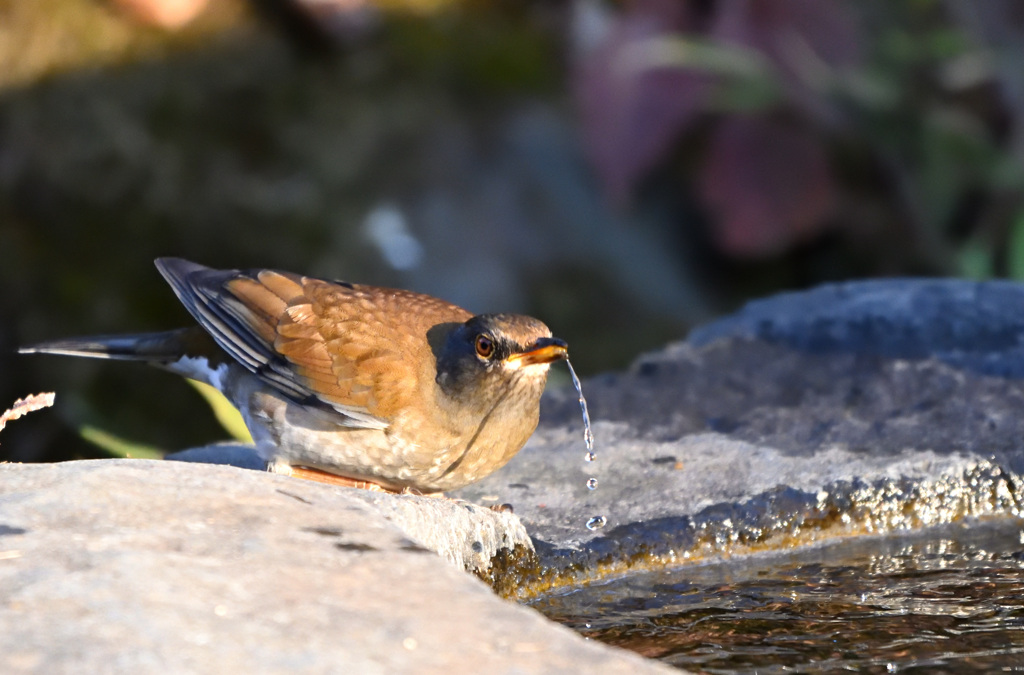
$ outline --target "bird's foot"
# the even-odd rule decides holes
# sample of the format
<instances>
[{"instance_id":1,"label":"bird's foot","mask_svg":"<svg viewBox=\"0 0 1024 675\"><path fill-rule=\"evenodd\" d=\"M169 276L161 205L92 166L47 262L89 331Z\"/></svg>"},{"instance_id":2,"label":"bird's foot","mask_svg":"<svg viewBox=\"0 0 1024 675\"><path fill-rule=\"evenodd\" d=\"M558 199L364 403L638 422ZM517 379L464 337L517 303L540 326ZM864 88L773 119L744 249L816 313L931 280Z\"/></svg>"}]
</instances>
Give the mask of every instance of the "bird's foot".
<instances>
[{"instance_id":1,"label":"bird's foot","mask_svg":"<svg viewBox=\"0 0 1024 675\"><path fill-rule=\"evenodd\" d=\"M375 482L362 479L356 479L305 466L287 464L279 461L267 463L267 471L333 485L363 489L376 492L441 498L447 499L443 492L424 492L414 487L397 488L385 486Z\"/></svg>"},{"instance_id":2,"label":"bird's foot","mask_svg":"<svg viewBox=\"0 0 1024 675\"><path fill-rule=\"evenodd\" d=\"M363 489L378 492L396 493L396 491L385 487L377 483L361 479L354 479L334 474L317 469L300 466L291 466L289 475L295 477L333 485Z\"/></svg>"}]
</instances>

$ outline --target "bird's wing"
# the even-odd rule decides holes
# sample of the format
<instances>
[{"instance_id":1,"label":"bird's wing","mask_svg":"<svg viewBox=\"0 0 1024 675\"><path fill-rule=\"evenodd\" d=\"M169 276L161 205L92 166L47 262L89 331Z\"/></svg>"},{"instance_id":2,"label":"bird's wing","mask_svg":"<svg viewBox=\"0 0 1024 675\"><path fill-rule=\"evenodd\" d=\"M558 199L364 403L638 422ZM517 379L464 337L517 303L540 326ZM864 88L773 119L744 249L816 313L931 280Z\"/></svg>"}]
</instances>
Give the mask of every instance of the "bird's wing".
<instances>
[{"instance_id":1,"label":"bird's wing","mask_svg":"<svg viewBox=\"0 0 1024 675\"><path fill-rule=\"evenodd\" d=\"M381 429L388 425L386 420L416 394L416 374L403 365L403 359L420 352L415 333L394 330L392 320L403 309L394 304L425 302L460 312L464 311L428 297L404 292L326 281L273 270L242 272L235 270L217 271L181 259L159 259L156 264L187 309L231 357L279 391L302 403L326 405L341 414L339 425Z\"/></svg>"}]
</instances>

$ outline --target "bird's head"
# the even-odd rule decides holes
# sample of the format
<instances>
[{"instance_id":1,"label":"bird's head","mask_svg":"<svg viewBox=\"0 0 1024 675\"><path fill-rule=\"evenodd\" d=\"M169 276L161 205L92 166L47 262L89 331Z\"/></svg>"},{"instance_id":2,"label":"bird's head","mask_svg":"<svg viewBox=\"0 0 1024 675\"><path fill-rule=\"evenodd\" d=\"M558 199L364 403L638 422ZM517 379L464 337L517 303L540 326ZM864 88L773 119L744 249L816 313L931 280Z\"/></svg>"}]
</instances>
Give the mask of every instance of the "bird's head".
<instances>
[{"instance_id":1,"label":"bird's head","mask_svg":"<svg viewBox=\"0 0 1024 675\"><path fill-rule=\"evenodd\" d=\"M468 405L489 408L500 399L528 397L539 401L550 363L568 358L567 344L563 340L553 337L549 328L542 322L527 316L507 314L486 314L473 317L464 323L455 325L448 332L438 352L436 381L444 395Z\"/></svg>"}]
</instances>

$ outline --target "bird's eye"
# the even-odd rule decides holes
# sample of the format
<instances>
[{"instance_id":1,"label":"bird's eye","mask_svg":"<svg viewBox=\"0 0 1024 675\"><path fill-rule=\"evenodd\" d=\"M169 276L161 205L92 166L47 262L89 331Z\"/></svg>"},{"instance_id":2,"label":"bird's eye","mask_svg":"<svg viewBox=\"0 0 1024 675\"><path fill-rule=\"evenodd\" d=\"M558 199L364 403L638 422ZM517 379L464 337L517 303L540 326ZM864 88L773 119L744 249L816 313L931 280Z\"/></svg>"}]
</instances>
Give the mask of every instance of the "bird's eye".
<instances>
[{"instance_id":1,"label":"bird's eye","mask_svg":"<svg viewBox=\"0 0 1024 675\"><path fill-rule=\"evenodd\" d=\"M485 359L490 358L494 352L494 342L490 337L484 334L479 334L475 340L475 349L478 356Z\"/></svg>"}]
</instances>

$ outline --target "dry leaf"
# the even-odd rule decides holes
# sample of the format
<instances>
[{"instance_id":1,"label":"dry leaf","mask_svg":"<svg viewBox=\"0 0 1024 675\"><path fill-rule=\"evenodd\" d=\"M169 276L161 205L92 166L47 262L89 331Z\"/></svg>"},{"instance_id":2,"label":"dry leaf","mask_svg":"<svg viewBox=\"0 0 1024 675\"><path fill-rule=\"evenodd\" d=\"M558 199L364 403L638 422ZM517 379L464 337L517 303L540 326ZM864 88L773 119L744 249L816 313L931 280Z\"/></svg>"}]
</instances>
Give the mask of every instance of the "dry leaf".
<instances>
[{"instance_id":1,"label":"dry leaf","mask_svg":"<svg viewBox=\"0 0 1024 675\"><path fill-rule=\"evenodd\" d=\"M55 398L55 394L51 392L33 395L17 400L12 407L4 412L0 417L0 430L3 430L7 422L11 420L17 419L30 412L52 406Z\"/></svg>"}]
</instances>

